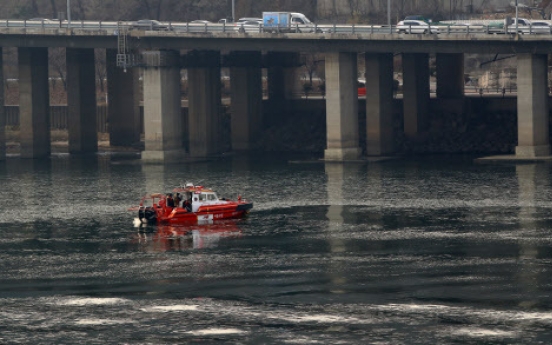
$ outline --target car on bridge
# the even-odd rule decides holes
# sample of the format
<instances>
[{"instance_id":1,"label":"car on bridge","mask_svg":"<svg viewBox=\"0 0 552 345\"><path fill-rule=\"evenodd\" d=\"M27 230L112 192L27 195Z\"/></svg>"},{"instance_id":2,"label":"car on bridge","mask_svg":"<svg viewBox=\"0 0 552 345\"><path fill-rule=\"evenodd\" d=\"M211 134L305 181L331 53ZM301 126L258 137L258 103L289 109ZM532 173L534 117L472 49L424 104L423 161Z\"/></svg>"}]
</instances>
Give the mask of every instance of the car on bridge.
<instances>
[{"instance_id":1,"label":"car on bridge","mask_svg":"<svg viewBox=\"0 0 552 345\"><path fill-rule=\"evenodd\" d=\"M552 32L552 26L550 22L549 21L541 20L534 20L530 22L531 29L531 33L540 34L551 34Z\"/></svg>"},{"instance_id":2,"label":"car on bridge","mask_svg":"<svg viewBox=\"0 0 552 345\"><path fill-rule=\"evenodd\" d=\"M425 16L419 15L408 15L406 16L405 16L404 20L416 20L423 21L429 24L431 23L431 20L424 17Z\"/></svg>"},{"instance_id":3,"label":"car on bridge","mask_svg":"<svg viewBox=\"0 0 552 345\"><path fill-rule=\"evenodd\" d=\"M364 79L359 78L357 82L357 92L358 96L366 96L366 80Z\"/></svg>"},{"instance_id":4,"label":"car on bridge","mask_svg":"<svg viewBox=\"0 0 552 345\"><path fill-rule=\"evenodd\" d=\"M421 20L405 20L397 23L395 31L400 34L439 34L439 27L431 25Z\"/></svg>"},{"instance_id":5,"label":"car on bridge","mask_svg":"<svg viewBox=\"0 0 552 345\"><path fill-rule=\"evenodd\" d=\"M57 22L60 20L56 19L40 18L36 17L38 18L33 18L26 20L29 21L38 21L51 22L55 21Z\"/></svg>"},{"instance_id":6,"label":"car on bridge","mask_svg":"<svg viewBox=\"0 0 552 345\"><path fill-rule=\"evenodd\" d=\"M242 33L246 32L250 32L257 33L262 32L262 28L263 22L262 18L246 17L242 18L241 18L235 23L234 24L234 31L240 32Z\"/></svg>"},{"instance_id":7,"label":"car on bridge","mask_svg":"<svg viewBox=\"0 0 552 345\"><path fill-rule=\"evenodd\" d=\"M133 22L131 26L132 29L144 30L163 31L168 31L172 29L169 26L162 23L156 20L144 19Z\"/></svg>"}]
</instances>

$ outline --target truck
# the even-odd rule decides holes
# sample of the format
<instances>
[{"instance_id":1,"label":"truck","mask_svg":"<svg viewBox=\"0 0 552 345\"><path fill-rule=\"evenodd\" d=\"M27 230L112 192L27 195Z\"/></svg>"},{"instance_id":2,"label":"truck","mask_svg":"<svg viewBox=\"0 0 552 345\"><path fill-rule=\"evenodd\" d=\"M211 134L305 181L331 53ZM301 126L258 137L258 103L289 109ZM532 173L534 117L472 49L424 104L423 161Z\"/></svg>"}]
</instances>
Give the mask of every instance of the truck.
<instances>
[{"instance_id":1,"label":"truck","mask_svg":"<svg viewBox=\"0 0 552 345\"><path fill-rule=\"evenodd\" d=\"M517 27L515 18L506 18L503 25L500 29L505 33L509 33L530 34L550 34L550 26L546 27L537 25L533 26L532 21L524 18L517 18ZM494 30L490 30L491 32Z\"/></svg>"},{"instance_id":2,"label":"truck","mask_svg":"<svg viewBox=\"0 0 552 345\"><path fill-rule=\"evenodd\" d=\"M293 32L291 33L306 32L321 32L321 30L317 29L315 24L310 21L304 14L293 12L262 12L263 28L263 32L281 32L286 33Z\"/></svg>"}]
</instances>

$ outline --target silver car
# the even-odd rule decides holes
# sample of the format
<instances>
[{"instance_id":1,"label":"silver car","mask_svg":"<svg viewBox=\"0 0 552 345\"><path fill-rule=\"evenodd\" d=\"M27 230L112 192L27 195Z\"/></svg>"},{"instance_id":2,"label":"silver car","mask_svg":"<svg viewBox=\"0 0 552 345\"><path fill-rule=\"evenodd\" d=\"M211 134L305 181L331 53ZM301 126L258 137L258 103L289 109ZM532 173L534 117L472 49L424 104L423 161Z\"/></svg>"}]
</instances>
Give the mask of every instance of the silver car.
<instances>
[{"instance_id":1,"label":"silver car","mask_svg":"<svg viewBox=\"0 0 552 345\"><path fill-rule=\"evenodd\" d=\"M246 33L244 32L253 33L258 33L262 32L262 26L263 24L262 19L258 19L254 18L250 20L243 20L242 22L241 18L236 24L235 22L234 30L241 33Z\"/></svg>"},{"instance_id":2,"label":"silver car","mask_svg":"<svg viewBox=\"0 0 552 345\"><path fill-rule=\"evenodd\" d=\"M164 31L168 31L172 29L169 26L162 23L156 20L144 19L136 21L131 25L133 29L143 30Z\"/></svg>"},{"instance_id":3,"label":"silver car","mask_svg":"<svg viewBox=\"0 0 552 345\"><path fill-rule=\"evenodd\" d=\"M542 20L544 21L532 20L530 26L530 32L534 34L551 34L552 32L552 25L547 21Z\"/></svg>"},{"instance_id":4,"label":"silver car","mask_svg":"<svg viewBox=\"0 0 552 345\"><path fill-rule=\"evenodd\" d=\"M437 34L439 33L439 29L437 26L433 26L424 21L420 20L404 20L397 23L396 28L396 32L400 34L426 34L430 33Z\"/></svg>"}]
</instances>

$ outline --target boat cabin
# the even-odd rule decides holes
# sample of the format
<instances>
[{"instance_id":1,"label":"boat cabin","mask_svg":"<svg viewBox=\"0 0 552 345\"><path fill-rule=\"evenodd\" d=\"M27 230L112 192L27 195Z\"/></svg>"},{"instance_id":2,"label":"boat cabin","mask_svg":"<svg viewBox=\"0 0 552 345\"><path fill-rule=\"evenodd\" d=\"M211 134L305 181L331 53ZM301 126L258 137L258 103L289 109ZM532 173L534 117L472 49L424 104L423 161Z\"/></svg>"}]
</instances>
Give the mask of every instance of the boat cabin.
<instances>
[{"instance_id":1,"label":"boat cabin","mask_svg":"<svg viewBox=\"0 0 552 345\"><path fill-rule=\"evenodd\" d=\"M213 190L207 189L202 186L195 186L191 183L186 183L185 187L179 187L174 189L173 193L180 193L183 199L181 205L176 205L182 207L186 207L187 203L191 204L191 212L197 212L200 206L209 205L213 205L221 203L221 201Z\"/></svg>"}]
</instances>

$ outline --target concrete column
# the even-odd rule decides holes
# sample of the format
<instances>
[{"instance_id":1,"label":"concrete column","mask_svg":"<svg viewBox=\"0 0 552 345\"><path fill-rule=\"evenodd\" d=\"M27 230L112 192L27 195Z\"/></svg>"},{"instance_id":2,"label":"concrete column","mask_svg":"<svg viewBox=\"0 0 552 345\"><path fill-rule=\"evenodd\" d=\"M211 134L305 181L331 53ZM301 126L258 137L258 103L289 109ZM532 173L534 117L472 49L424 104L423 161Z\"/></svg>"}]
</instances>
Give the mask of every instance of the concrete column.
<instances>
[{"instance_id":1,"label":"concrete column","mask_svg":"<svg viewBox=\"0 0 552 345\"><path fill-rule=\"evenodd\" d=\"M365 54L366 96L366 149L367 155L382 155L394 153L393 108L393 54L389 53L381 54L369 54Z\"/></svg>"},{"instance_id":2,"label":"concrete column","mask_svg":"<svg viewBox=\"0 0 552 345\"><path fill-rule=\"evenodd\" d=\"M97 152L98 148L96 101L94 49L88 49L66 48L67 84L68 122L69 144L69 153L92 153Z\"/></svg>"},{"instance_id":3,"label":"concrete column","mask_svg":"<svg viewBox=\"0 0 552 345\"><path fill-rule=\"evenodd\" d=\"M143 72L144 108L145 149L142 153L142 161L149 162L166 162L177 161L184 158L184 151L182 147L182 126L180 80L179 53L175 51L148 51L143 53L143 59L144 63Z\"/></svg>"},{"instance_id":4,"label":"concrete column","mask_svg":"<svg viewBox=\"0 0 552 345\"><path fill-rule=\"evenodd\" d=\"M549 130L548 85L547 54L517 54L517 86L518 90L517 105L518 129L518 145L515 151L517 157L531 157L546 156L550 155Z\"/></svg>"},{"instance_id":5,"label":"concrete column","mask_svg":"<svg viewBox=\"0 0 552 345\"><path fill-rule=\"evenodd\" d=\"M139 68L133 68L125 70L116 66L117 49L106 49L106 61L108 104L108 114L110 145L126 147L133 146L139 144L141 139L140 136L142 131L141 124L139 104L140 97L139 90Z\"/></svg>"},{"instance_id":6,"label":"concrete column","mask_svg":"<svg viewBox=\"0 0 552 345\"><path fill-rule=\"evenodd\" d=\"M6 121L6 117L4 107L4 94L5 90L3 70L3 50L0 46L0 161L5 160L6 156L6 135L5 131Z\"/></svg>"},{"instance_id":7,"label":"concrete column","mask_svg":"<svg viewBox=\"0 0 552 345\"><path fill-rule=\"evenodd\" d=\"M188 54L188 61L196 66L188 68L188 94L189 110L188 117L189 139L189 152L192 157L205 157L221 153L222 147L221 102L221 84L220 61L220 52L216 51L196 51Z\"/></svg>"},{"instance_id":8,"label":"concrete column","mask_svg":"<svg viewBox=\"0 0 552 345\"><path fill-rule=\"evenodd\" d=\"M266 57L266 64L268 69L267 73L268 91L268 97L272 104L276 104L284 100L293 98L293 94L297 88L296 85L298 82L296 79L296 69L300 64L298 53L276 52L269 52Z\"/></svg>"},{"instance_id":9,"label":"concrete column","mask_svg":"<svg viewBox=\"0 0 552 345\"><path fill-rule=\"evenodd\" d=\"M428 114L430 94L429 81L429 58L428 54L422 53L406 53L402 55L403 77L403 96L404 118L404 130L407 137L414 137L425 130L428 125Z\"/></svg>"},{"instance_id":10,"label":"concrete column","mask_svg":"<svg viewBox=\"0 0 552 345\"><path fill-rule=\"evenodd\" d=\"M236 66L230 68L231 88L231 119L232 147L233 151L250 150L258 138L262 128L262 85L261 52L237 52L234 54L243 57L242 61L249 61L249 63Z\"/></svg>"},{"instance_id":11,"label":"concrete column","mask_svg":"<svg viewBox=\"0 0 552 345\"><path fill-rule=\"evenodd\" d=\"M361 150L359 146L358 113L357 76L357 64L356 53L327 53L325 61L326 79L326 115L327 137L327 147L324 154L325 160L331 160L340 161L360 158Z\"/></svg>"},{"instance_id":12,"label":"concrete column","mask_svg":"<svg viewBox=\"0 0 552 345\"><path fill-rule=\"evenodd\" d=\"M438 98L449 99L456 99L464 97L464 54L458 54L438 53L436 56L436 93Z\"/></svg>"},{"instance_id":13,"label":"concrete column","mask_svg":"<svg viewBox=\"0 0 552 345\"><path fill-rule=\"evenodd\" d=\"M21 158L39 158L49 156L51 152L50 131L49 101L48 68L48 48L34 48L18 47L19 81L20 123L20 132L21 154Z\"/></svg>"}]
</instances>

